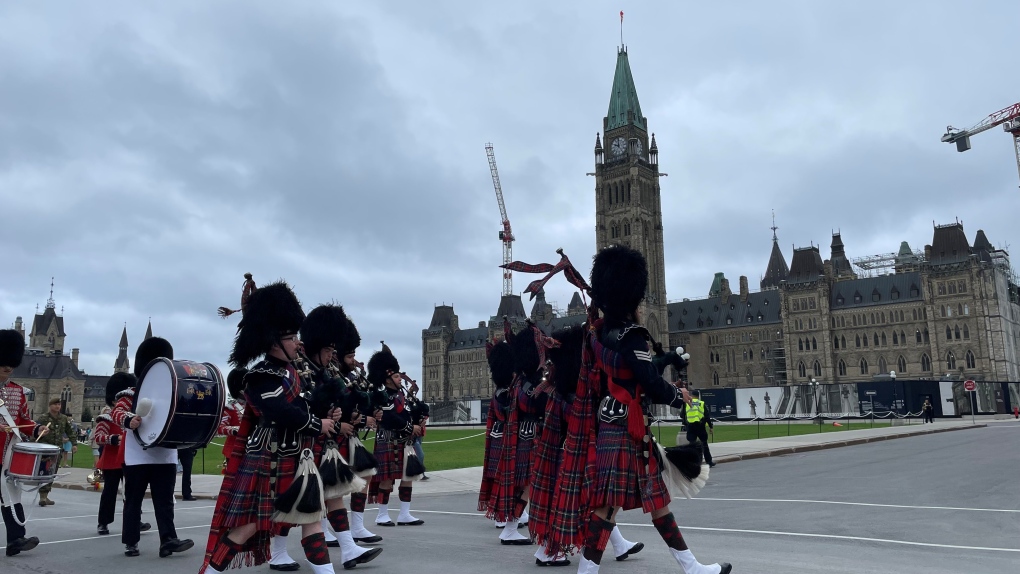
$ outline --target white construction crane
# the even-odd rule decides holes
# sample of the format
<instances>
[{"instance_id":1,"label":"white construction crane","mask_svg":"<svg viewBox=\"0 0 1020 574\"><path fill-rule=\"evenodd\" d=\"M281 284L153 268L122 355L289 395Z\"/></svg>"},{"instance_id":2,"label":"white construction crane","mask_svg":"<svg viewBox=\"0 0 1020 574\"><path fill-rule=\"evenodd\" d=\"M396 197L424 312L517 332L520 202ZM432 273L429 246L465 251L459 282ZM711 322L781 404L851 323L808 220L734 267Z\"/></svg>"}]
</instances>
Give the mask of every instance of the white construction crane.
<instances>
[{"instance_id":1,"label":"white construction crane","mask_svg":"<svg viewBox=\"0 0 1020 574\"><path fill-rule=\"evenodd\" d=\"M992 114L977 124L967 129L961 130L948 125L946 134L942 135L941 142L956 143L958 153L971 149L970 137L1002 124L1004 131L1012 135L1015 155L1017 160L1018 173L1020 173L1020 102Z\"/></svg>"},{"instance_id":2,"label":"white construction crane","mask_svg":"<svg viewBox=\"0 0 1020 574\"><path fill-rule=\"evenodd\" d=\"M499 238L503 245L503 266L512 263L512 242L515 240L507 214L499 178L492 144L488 142L485 146L493 184L499 208L502 225L502 229L499 233ZM513 294L512 281L512 271L503 267L503 281L502 296Z\"/></svg>"}]
</instances>

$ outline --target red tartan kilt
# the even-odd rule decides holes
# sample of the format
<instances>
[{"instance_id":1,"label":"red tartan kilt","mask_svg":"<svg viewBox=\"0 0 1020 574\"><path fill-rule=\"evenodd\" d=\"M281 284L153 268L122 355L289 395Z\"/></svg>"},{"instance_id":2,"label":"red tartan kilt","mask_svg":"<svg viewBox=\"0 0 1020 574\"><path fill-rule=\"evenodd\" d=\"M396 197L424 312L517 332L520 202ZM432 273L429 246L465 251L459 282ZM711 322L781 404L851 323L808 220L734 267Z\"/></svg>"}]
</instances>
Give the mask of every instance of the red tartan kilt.
<instances>
[{"instance_id":1,"label":"red tartan kilt","mask_svg":"<svg viewBox=\"0 0 1020 574\"><path fill-rule=\"evenodd\" d=\"M276 457L266 449L258 452L244 454L234 476L232 487L222 506L224 514L224 527L231 528L256 522L258 530L270 531L275 524L272 520L276 496L286 491L293 481L298 466L298 456ZM271 488L269 477L275 472L277 476L275 488ZM278 463L278 467L274 472L271 468L271 464L275 459Z\"/></svg>"},{"instance_id":2,"label":"red tartan kilt","mask_svg":"<svg viewBox=\"0 0 1020 574\"><path fill-rule=\"evenodd\" d=\"M531 457L534 444L534 439L525 439L518 436L515 458L515 464L514 483L516 490L520 491L526 489L531 481L531 474L532 468L531 461Z\"/></svg>"},{"instance_id":3,"label":"red tartan kilt","mask_svg":"<svg viewBox=\"0 0 1020 574\"><path fill-rule=\"evenodd\" d=\"M624 510L642 508L646 514L669 505L671 499L659 472L655 472L649 477L644 469L644 458L640 446L631 439L625 426L601 423L598 429L596 444L596 469L592 486L590 508L595 509L607 506L620 507Z\"/></svg>"},{"instance_id":4,"label":"red tartan kilt","mask_svg":"<svg viewBox=\"0 0 1020 574\"><path fill-rule=\"evenodd\" d=\"M541 434L536 438L531 457L532 473L530 493L529 529L534 538L542 537L537 543L544 543L548 530L548 524L555 492L556 481L561 464L563 436L561 432L562 410L569 407L558 394L554 393L547 404L546 415Z\"/></svg>"},{"instance_id":5,"label":"red tartan kilt","mask_svg":"<svg viewBox=\"0 0 1020 574\"><path fill-rule=\"evenodd\" d=\"M380 436L377 435L374 448L374 455L378 462L377 473L373 478L379 481L394 480L400 480L403 476L404 443L394 443L380 440Z\"/></svg>"},{"instance_id":6,"label":"red tartan kilt","mask_svg":"<svg viewBox=\"0 0 1020 574\"><path fill-rule=\"evenodd\" d=\"M483 479L496 479L498 465L503 443L503 435L497 437L489 437L489 447L488 451L485 455L485 461L483 475Z\"/></svg>"}]
</instances>

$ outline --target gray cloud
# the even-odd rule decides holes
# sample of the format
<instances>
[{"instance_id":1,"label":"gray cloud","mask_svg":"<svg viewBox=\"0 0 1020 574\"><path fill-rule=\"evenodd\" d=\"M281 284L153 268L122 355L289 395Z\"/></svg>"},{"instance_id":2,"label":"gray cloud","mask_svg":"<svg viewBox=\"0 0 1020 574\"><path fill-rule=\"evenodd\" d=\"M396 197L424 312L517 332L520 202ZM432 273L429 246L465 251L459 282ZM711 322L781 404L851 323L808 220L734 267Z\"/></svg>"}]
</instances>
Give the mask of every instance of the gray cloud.
<instances>
[{"instance_id":1,"label":"gray cloud","mask_svg":"<svg viewBox=\"0 0 1020 574\"><path fill-rule=\"evenodd\" d=\"M110 373L124 321L134 348L151 315L155 332L173 341L179 356L224 364L236 322L215 317L217 305L237 306L243 273L250 270L260 284L286 277L306 306L339 300L358 321L367 353L385 338L415 377L420 371L420 330L428 325L433 304L452 302L466 327L495 313L500 287L499 221L482 145L493 141L515 235L515 259L547 262L561 246L586 273L593 250L592 146L606 110L615 62L620 3L494 5L474 2L326 3L181 2L157 7L110 1L100 7L8 4L0 9L0 67L0 161L1 241L8 268L0 288L1 321L31 315L55 274L57 306L64 306L70 346L82 348L81 364L91 373ZM729 3L724 7L627 1L625 36L642 106L660 146L669 297L703 297L716 270L757 280L768 260L772 208L777 211L781 246L829 243L830 231L840 228L850 256L895 251L903 239L918 249L931 239L931 223L963 219L970 236L983 227L994 244L1014 241L1010 218L1018 181L1008 137L997 130L974 138L974 150L962 155L937 140L948 123L964 127L1015 100L1015 87L1001 63L1014 46L1006 33L957 35L1012 5L1006 1L975 7L948 2L911 6L877 2L838 7L825 2ZM572 293L560 282L552 282L548 297L565 307ZM532 277L517 276L514 287L521 290Z\"/></svg>"}]
</instances>

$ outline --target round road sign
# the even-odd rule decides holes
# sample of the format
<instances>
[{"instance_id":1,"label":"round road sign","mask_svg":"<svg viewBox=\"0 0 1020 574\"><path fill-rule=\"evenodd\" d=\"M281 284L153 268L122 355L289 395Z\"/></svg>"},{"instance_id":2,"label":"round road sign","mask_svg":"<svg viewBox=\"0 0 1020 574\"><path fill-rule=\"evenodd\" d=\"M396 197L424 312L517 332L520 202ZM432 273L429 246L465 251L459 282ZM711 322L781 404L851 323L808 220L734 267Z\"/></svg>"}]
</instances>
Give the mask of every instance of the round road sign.
<instances>
[{"instance_id":1,"label":"round road sign","mask_svg":"<svg viewBox=\"0 0 1020 574\"><path fill-rule=\"evenodd\" d=\"M964 382L964 387L966 391L973 391L976 389L976 385L975 381L971 380L968 380Z\"/></svg>"}]
</instances>

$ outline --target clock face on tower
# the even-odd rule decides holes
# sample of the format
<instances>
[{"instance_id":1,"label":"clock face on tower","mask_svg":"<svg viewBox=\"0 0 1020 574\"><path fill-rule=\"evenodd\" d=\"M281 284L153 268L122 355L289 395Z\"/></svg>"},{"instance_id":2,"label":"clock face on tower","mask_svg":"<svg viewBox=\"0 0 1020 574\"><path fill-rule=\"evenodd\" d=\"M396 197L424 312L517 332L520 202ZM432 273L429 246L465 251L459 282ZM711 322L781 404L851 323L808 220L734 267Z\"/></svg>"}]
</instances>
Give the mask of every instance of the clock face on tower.
<instances>
[{"instance_id":1,"label":"clock face on tower","mask_svg":"<svg viewBox=\"0 0 1020 574\"><path fill-rule=\"evenodd\" d=\"M613 140L611 147L612 152L614 156L618 156L622 155L626 152L627 148L627 143L625 139L621 137L617 137L617 138Z\"/></svg>"},{"instance_id":2,"label":"clock face on tower","mask_svg":"<svg viewBox=\"0 0 1020 574\"><path fill-rule=\"evenodd\" d=\"M634 145L634 151L635 155L640 156L642 156L643 149L642 142L639 140L635 140Z\"/></svg>"}]
</instances>

